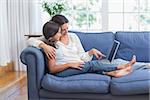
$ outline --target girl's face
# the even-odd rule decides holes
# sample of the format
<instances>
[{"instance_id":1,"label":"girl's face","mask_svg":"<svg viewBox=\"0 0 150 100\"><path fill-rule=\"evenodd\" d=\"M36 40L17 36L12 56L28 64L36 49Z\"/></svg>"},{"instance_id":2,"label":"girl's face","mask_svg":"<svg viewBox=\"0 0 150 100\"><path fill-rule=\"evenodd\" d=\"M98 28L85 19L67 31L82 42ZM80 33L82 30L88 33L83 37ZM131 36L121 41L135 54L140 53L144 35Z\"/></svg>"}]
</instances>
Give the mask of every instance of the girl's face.
<instances>
[{"instance_id":1,"label":"girl's face","mask_svg":"<svg viewBox=\"0 0 150 100\"><path fill-rule=\"evenodd\" d=\"M59 28L59 30L54 36L49 38L48 40L57 41L59 41L62 35L61 32L61 28Z\"/></svg>"}]
</instances>

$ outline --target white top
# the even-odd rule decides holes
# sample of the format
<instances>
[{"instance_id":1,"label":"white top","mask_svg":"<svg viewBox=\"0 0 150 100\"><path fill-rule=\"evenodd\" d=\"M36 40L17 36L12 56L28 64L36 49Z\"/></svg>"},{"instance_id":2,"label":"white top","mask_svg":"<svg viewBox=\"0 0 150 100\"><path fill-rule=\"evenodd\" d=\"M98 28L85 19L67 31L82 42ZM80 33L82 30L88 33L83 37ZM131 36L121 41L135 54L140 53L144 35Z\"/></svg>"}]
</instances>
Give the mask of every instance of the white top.
<instances>
[{"instance_id":1,"label":"white top","mask_svg":"<svg viewBox=\"0 0 150 100\"><path fill-rule=\"evenodd\" d=\"M29 46L33 46L40 49L39 45L42 43L45 43L42 41L46 40L44 36L40 36L42 37L38 37L34 38L32 37L27 40L27 45Z\"/></svg>"},{"instance_id":2,"label":"white top","mask_svg":"<svg viewBox=\"0 0 150 100\"><path fill-rule=\"evenodd\" d=\"M77 35L73 33L69 33L68 35L69 37L69 41L68 45L66 45L59 41L56 43L57 47L56 52L56 64L64 64L70 62L80 61L84 61L84 62L92 60L92 57L94 56L90 56L87 51L86 53L85 50L84 50L79 38L78 37ZM40 42L40 40L37 40L32 38L28 40L28 45L38 47L39 49L38 45L43 41Z\"/></svg>"}]
</instances>

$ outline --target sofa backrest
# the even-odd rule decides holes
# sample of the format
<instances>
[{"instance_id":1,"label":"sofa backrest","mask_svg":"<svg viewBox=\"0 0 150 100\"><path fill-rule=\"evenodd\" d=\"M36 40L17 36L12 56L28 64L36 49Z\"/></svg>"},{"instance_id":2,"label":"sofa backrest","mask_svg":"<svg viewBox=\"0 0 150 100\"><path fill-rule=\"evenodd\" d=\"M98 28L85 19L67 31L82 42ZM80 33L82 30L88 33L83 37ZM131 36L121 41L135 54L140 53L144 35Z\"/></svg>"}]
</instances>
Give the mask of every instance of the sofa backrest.
<instances>
[{"instance_id":1,"label":"sofa backrest","mask_svg":"<svg viewBox=\"0 0 150 100\"><path fill-rule=\"evenodd\" d=\"M132 56L132 55L136 55L137 57L137 61L145 62L149 62L150 60L150 32L123 32L119 31L121 32L116 32L115 37L116 40L120 41L121 45L120 45L118 53L117 51L117 56L115 57L120 58L127 60L130 60Z\"/></svg>"},{"instance_id":2,"label":"sofa backrest","mask_svg":"<svg viewBox=\"0 0 150 100\"><path fill-rule=\"evenodd\" d=\"M73 33L76 33L80 39L83 46L85 50L86 51L91 50L89 49L95 48L99 50L107 56L109 52L112 47L114 39L114 33L110 32L106 32L92 33L75 32L73 30Z\"/></svg>"}]
</instances>

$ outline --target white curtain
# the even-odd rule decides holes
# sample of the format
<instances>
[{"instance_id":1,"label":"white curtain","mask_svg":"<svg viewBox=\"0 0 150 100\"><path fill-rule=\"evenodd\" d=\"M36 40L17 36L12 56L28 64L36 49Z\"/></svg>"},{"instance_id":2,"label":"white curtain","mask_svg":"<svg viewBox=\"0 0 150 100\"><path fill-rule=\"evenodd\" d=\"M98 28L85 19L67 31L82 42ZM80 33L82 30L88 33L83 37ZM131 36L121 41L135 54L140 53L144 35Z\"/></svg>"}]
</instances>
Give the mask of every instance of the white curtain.
<instances>
[{"instance_id":1,"label":"white curtain","mask_svg":"<svg viewBox=\"0 0 150 100\"><path fill-rule=\"evenodd\" d=\"M9 38L8 30L7 17L7 8L6 1L5 0L1 0L0 3L0 66L6 66L8 62L9 64L10 60L10 54L9 49L10 45L9 47L9 40L8 42Z\"/></svg>"},{"instance_id":2,"label":"white curtain","mask_svg":"<svg viewBox=\"0 0 150 100\"><path fill-rule=\"evenodd\" d=\"M1 54L5 55L7 54L8 56L4 58L6 59L1 60L0 65L2 65L4 61L5 62L9 62L10 60L15 62L15 71L25 71L26 69L26 68L20 61L20 54L22 51L26 46L26 39L28 38L23 35L28 34L37 34L41 33L41 19L40 14L41 14L39 9L39 5L37 1L35 0L2 0L3 2L6 6L5 8L2 8L2 11L6 13L6 15L2 14L2 15L4 15L2 19L3 20L5 21L1 22L0 23L2 24L6 23L6 25L2 27L5 28L3 29L8 28L6 33L8 34L6 36L2 30L1 34L4 36L2 37L0 37L0 40L3 40L1 44L8 43L8 45L3 46L0 46L0 48L2 48L5 50L2 52L0 52L0 56Z\"/></svg>"}]
</instances>

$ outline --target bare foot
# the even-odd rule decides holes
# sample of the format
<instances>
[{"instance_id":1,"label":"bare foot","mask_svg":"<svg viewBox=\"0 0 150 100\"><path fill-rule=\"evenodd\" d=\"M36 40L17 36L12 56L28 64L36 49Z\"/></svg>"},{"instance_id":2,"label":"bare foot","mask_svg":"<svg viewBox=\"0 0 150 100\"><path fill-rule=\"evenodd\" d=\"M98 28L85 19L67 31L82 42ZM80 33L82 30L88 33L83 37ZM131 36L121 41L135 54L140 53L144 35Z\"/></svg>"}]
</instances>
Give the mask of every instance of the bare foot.
<instances>
[{"instance_id":1,"label":"bare foot","mask_svg":"<svg viewBox=\"0 0 150 100\"><path fill-rule=\"evenodd\" d=\"M106 73L106 75L112 76L117 78L120 77L124 76L132 72L132 66L129 66L123 69L118 70L109 72Z\"/></svg>"},{"instance_id":2,"label":"bare foot","mask_svg":"<svg viewBox=\"0 0 150 100\"><path fill-rule=\"evenodd\" d=\"M132 66L128 66L128 67L124 69L118 70L115 76L113 77L121 77L126 75L132 72Z\"/></svg>"},{"instance_id":3,"label":"bare foot","mask_svg":"<svg viewBox=\"0 0 150 100\"><path fill-rule=\"evenodd\" d=\"M116 68L119 69L123 69L129 66L131 66L136 63L136 56L134 54L130 62L126 64L122 65L120 65Z\"/></svg>"},{"instance_id":4,"label":"bare foot","mask_svg":"<svg viewBox=\"0 0 150 100\"><path fill-rule=\"evenodd\" d=\"M136 57L137 56L133 55L132 60L129 62L130 66L131 66L136 63Z\"/></svg>"},{"instance_id":5,"label":"bare foot","mask_svg":"<svg viewBox=\"0 0 150 100\"><path fill-rule=\"evenodd\" d=\"M115 77L116 73L117 75L118 70L115 71L107 72L106 71L106 75Z\"/></svg>"}]
</instances>

